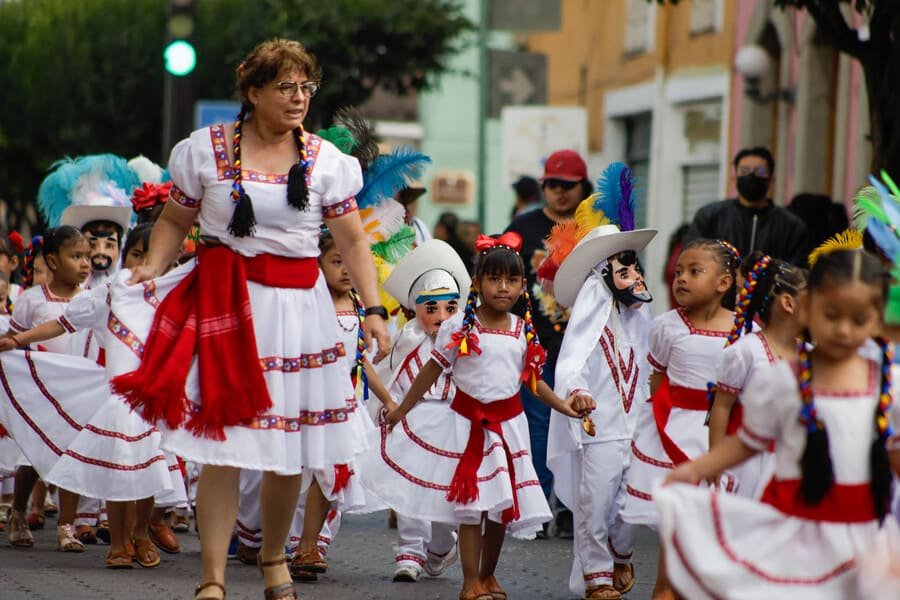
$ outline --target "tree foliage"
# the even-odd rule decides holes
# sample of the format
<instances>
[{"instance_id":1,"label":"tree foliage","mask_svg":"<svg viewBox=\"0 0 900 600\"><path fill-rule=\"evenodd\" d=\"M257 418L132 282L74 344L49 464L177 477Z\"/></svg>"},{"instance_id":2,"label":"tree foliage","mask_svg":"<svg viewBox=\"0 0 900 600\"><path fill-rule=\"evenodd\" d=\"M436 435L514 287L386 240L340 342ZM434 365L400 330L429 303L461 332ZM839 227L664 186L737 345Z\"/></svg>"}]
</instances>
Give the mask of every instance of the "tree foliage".
<instances>
[{"instance_id":1,"label":"tree foliage","mask_svg":"<svg viewBox=\"0 0 900 600\"><path fill-rule=\"evenodd\" d=\"M52 162L66 156L110 151L129 158L141 153L162 164L168 158L160 156L164 75L162 53L165 43L165 0L24 0L0 3L0 52L5 58L0 74L0 196L10 205L9 226L14 228L29 209L39 184ZM193 77L195 98L226 99L234 98L234 69L258 42L276 36L299 39L316 55L324 70L324 81L307 122L312 127L329 123L338 107L363 104L378 85L401 94L427 88L448 68L449 59L465 42L474 25L462 15L460 0L326 0L318 3L301 0L201 0L197 2L196 46L199 60Z\"/></svg>"}]
</instances>

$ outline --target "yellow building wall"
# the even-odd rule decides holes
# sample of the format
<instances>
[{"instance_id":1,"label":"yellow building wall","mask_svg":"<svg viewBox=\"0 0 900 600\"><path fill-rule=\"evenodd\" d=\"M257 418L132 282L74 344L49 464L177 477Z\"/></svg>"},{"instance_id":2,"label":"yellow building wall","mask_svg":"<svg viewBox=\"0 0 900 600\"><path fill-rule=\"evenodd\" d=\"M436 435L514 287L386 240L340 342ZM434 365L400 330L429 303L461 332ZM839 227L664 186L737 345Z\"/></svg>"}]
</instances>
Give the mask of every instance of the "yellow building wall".
<instances>
[{"instance_id":1,"label":"yellow building wall","mask_svg":"<svg viewBox=\"0 0 900 600\"><path fill-rule=\"evenodd\" d=\"M603 149L604 94L609 91L654 80L659 69L670 75L684 69L699 69L731 63L733 52L732 26L734 18L734 4L729 0L720 0L723 9L722 24L718 31L695 34L690 32L691 0L683 0L677 5L660 5L656 6L655 39L653 49L648 52L628 55L624 51L627 0L561 0L562 22L560 31L526 35L525 43L529 51L545 53L548 57L548 104L553 105L582 105L588 109L590 151L597 152Z\"/></svg>"}]
</instances>

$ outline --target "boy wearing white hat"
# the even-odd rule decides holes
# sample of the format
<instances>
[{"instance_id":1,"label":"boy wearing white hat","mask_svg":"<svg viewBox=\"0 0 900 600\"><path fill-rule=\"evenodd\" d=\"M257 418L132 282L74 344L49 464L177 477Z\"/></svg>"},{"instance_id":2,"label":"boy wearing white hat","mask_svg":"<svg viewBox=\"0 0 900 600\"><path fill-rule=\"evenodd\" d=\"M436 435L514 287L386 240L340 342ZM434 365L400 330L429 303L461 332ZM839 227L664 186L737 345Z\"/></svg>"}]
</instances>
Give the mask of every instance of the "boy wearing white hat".
<instances>
[{"instance_id":1,"label":"boy wearing white hat","mask_svg":"<svg viewBox=\"0 0 900 600\"><path fill-rule=\"evenodd\" d=\"M389 359L393 369L387 385L392 398L403 398L423 365L430 360L436 334L442 322L458 311L460 290L468 290L471 282L464 264L452 247L440 240L432 239L420 245L398 263L384 284L385 290L397 299L404 308L416 314L416 318L406 324L397 339ZM455 525L413 519L397 514L398 543L395 549L395 565L394 581L417 582L423 569L431 576L439 576L457 557ZM451 382L449 372L445 372L417 407L416 419L439 420L455 394L455 388Z\"/></svg>"},{"instance_id":2,"label":"boy wearing white hat","mask_svg":"<svg viewBox=\"0 0 900 600\"><path fill-rule=\"evenodd\" d=\"M552 280L554 296L559 304L572 309L556 366L555 391L563 396L578 393L591 397L597 405L590 417L580 421L552 413L548 441L548 466L554 475L554 489L560 500L574 511L574 561L569 583L571 591L590 599L618 599L633 586L634 573L631 561L637 528L617 518L625 491L624 476L627 470L638 408L650 393L647 383L650 371L645 358L652 316L648 304L651 300L637 255L656 235L655 229L623 230L608 221L624 221L623 229L633 227L632 199L628 198L618 207L604 208L606 224L591 229L565 257L551 254L559 266ZM630 181L630 170L622 176L626 167L617 162L613 181ZM592 203L599 214L603 200ZM603 195L604 180L601 176L600 188Z\"/></svg>"}]
</instances>

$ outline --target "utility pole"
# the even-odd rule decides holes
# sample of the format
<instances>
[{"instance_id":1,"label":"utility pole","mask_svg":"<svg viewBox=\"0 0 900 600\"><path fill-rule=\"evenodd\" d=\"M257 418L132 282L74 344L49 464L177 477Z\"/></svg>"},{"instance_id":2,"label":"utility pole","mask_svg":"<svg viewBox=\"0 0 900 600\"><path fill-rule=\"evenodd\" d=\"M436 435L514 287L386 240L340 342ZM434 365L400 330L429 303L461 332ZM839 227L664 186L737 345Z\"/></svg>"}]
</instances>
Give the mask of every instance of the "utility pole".
<instances>
[{"instance_id":1,"label":"utility pole","mask_svg":"<svg viewBox=\"0 0 900 600\"><path fill-rule=\"evenodd\" d=\"M162 142L162 160L166 161L173 146L192 131L193 88L191 75L196 65L196 52L193 41L196 21L195 14L196 0L166 0L166 28L167 44L163 53L165 63Z\"/></svg>"}]
</instances>

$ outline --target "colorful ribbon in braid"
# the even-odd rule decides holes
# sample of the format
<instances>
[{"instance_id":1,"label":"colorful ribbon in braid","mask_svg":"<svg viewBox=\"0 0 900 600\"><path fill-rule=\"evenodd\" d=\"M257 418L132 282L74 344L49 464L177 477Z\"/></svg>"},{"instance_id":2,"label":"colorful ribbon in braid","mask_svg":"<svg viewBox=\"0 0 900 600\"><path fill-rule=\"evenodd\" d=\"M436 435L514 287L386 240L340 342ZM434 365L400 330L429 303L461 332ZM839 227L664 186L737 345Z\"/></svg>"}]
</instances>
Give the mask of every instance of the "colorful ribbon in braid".
<instances>
[{"instance_id":1,"label":"colorful ribbon in braid","mask_svg":"<svg viewBox=\"0 0 900 600\"><path fill-rule=\"evenodd\" d=\"M521 381L527 383L533 394L537 392L537 385L542 375L542 370L547 358L547 354L540 342L532 321L532 306L530 297L530 293L526 290L524 291L525 305L524 326L527 348L526 347L525 365L521 377Z\"/></svg>"},{"instance_id":2,"label":"colorful ribbon in braid","mask_svg":"<svg viewBox=\"0 0 900 600\"><path fill-rule=\"evenodd\" d=\"M477 334L472 331L475 319L475 310L477 297L477 293L473 285L471 286L468 295L464 313L462 326L460 330L452 334L450 343L445 346L445 349L451 349L458 346L460 356L468 356L470 353L481 354L481 350L478 344L479 340Z\"/></svg>"},{"instance_id":3,"label":"colorful ribbon in braid","mask_svg":"<svg viewBox=\"0 0 900 600\"><path fill-rule=\"evenodd\" d=\"M369 396L369 391L368 380L364 364L366 346L364 332L365 311L361 302L355 290L351 290L350 295L358 320L356 358L354 370L356 371L357 381L361 381L363 386L363 402L367 403Z\"/></svg>"},{"instance_id":4,"label":"colorful ribbon in braid","mask_svg":"<svg viewBox=\"0 0 900 600\"><path fill-rule=\"evenodd\" d=\"M34 236L29 246L25 251L25 259L23 268L24 286L26 288L32 287L34 282L34 264L35 256L41 254L43 245L43 236Z\"/></svg>"},{"instance_id":5,"label":"colorful ribbon in braid","mask_svg":"<svg viewBox=\"0 0 900 600\"><path fill-rule=\"evenodd\" d=\"M894 351L889 341L885 338L878 338L878 342L882 349L883 358L881 369L881 387L877 412L876 417L876 428L880 439L886 443L888 439L892 437L894 433L887 418L887 412L891 409L892 401L891 388L892 390L892 371L891 367L893 363Z\"/></svg>"},{"instance_id":6,"label":"colorful ribbon in braid","mask_svg":"<svg viewBox=\"0 0 900 600\"><path fill-rule=\"evenodd\" d=\"M799 362L799 382L798 382L802 405L800 412L800 421L806 426L808 434L819 430L824 430L824 424L818 419L811 387L812 374L810 354L805 340L800 342L797 349Z\"/></svg>"},{"instance_id":7,"label":"colorful ribbon in braid","mask_svg":"<svg viewBox=\"0 0 900 600\"><path fill-rule=\"evenodd\" d=\"M252 236L257 223L251 199L244 188L242 182L243 173L242 169L241 150L242 128L248 110L246 106L242 106L234 126L233 145L232 183L231 198L235 208L228 229L231 234L236 237L243 237ZM306 148L304 129L301 125L294 130L298 152L300 160L289 169L287 188L287 196L288 204L300 210L306 210L308 206L308 188L306 182L306 173L311 164Z\"/></svg>"},{"instance_id":8,"label":"colorful ribbon in braid","mask_svg":"<svg viewBox=\"0 0 900 600\"><path fill-rule=\"evenodd\" d=\"M726 341L726 347L734 343L742 334L750 331L752 327L752 318L748 319L750 305L753 299L761 277L765 275L768 268L772 261L772 257L768 255L764 255L756 263L748 275L746 280L742 288L736 308L733 327Z\"/></svg>"},{"instance_id":9,"label":"colorful ribbon in braid","mask_svg":"<svg viewBox=\"0 0 900 600\"><path fill-rule=\"evenodd\" d=\"M718 244L724 248L731 256L731 263L727 268L733 273L735 272L741 260L741 256L737 248L727 241L722 239L717 239Z\"/></svg>"}]
</instances>

